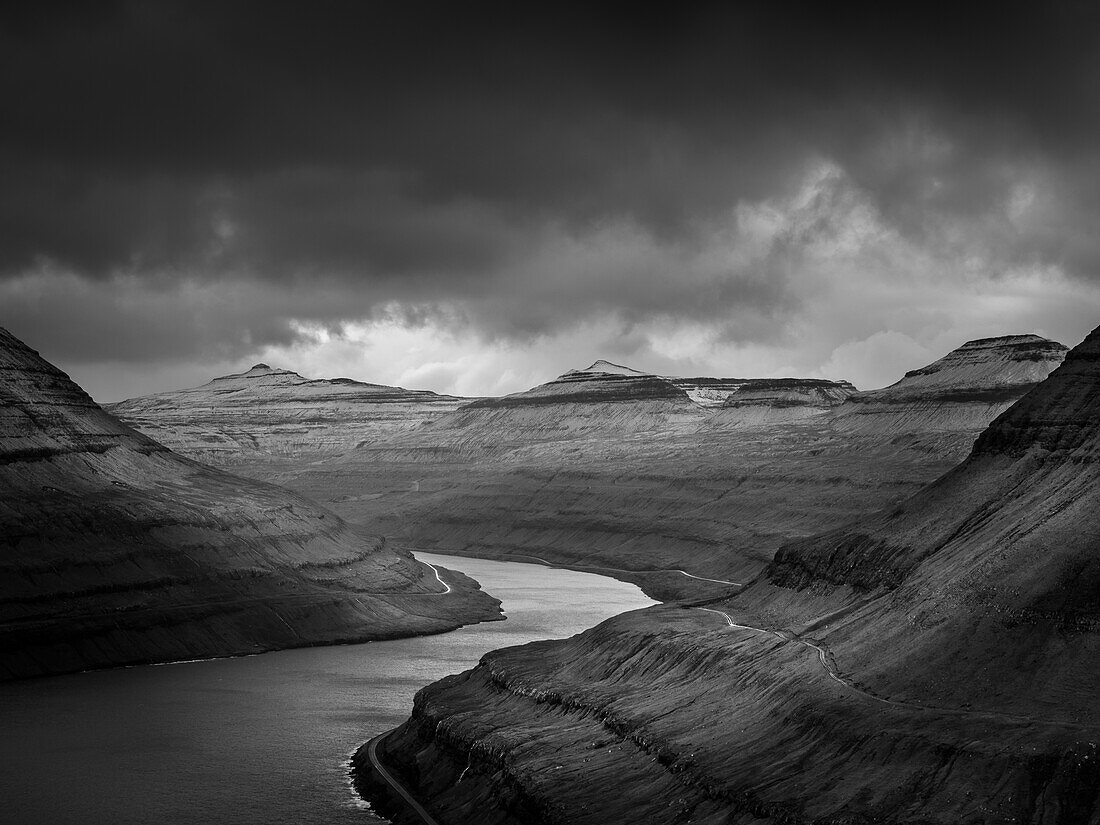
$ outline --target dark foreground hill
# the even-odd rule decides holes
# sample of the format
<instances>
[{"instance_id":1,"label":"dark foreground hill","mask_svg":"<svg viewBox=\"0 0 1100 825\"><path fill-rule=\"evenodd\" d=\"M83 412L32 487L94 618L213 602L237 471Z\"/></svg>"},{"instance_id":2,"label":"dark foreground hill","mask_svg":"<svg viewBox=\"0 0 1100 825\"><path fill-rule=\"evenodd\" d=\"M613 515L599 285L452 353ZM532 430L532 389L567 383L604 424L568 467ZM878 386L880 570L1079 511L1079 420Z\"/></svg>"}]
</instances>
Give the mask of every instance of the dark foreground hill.
<instances>
[{"instance_id":1,"label":"dark foreground hill","mask_svg":"<svg viewBox=\"0 0 1100 825\"><path fill-rule=\"evenodd\" d=\"M444 630L465 622L498 617L497 603L468 582L451 575L459 593L445 597L432 569L384 546L380 539L358 534L336 515L285 489L232 476L185 459L105 413L74 382L5 330L0 329L0 680L113 665L247 653L282 647L382 638Z\"/></svg>"},{"instance_id":2,"label":"dark foreground hill","mask_svg":"<svg viewBox=\"0 0 1100 825\"><path fill-rule=\"evenodd\" d=\"M662 606L617 617L573 639L493 652L474 670L443 680L419 693L411 720L386 740L383 755L445 823L721 823L973 825L1096 825L1100 817L1100 329L1070 353L1064 364L988 426L963 464L900 505L826 534L788 544L756 581L726 600Z\"/></svg>"}]
</instances>

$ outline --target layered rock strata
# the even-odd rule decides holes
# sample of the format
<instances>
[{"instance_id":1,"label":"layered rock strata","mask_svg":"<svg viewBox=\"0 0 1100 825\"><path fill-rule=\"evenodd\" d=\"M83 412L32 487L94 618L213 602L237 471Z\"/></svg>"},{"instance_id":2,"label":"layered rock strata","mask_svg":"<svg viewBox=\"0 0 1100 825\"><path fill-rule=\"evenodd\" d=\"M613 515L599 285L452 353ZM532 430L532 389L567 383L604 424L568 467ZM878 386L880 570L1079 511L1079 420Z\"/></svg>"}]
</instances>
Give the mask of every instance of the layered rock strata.
<instances>
[{"instance_id":1,"label":"layered rock strata","mask_svg":"<svg viewBox=\"0 0 1100 825\"><path fill-rule=\"evenodd\" d=\"M433 570L355 530L337 516L287 489L239 478L185 459L105 413L68 377L6 331L0 329L0 680L106 666L246 653L282 647L383 638L444 630L468 621L500 617L496 602L453 573L449 578L458 592L446 598Z\"/></svg>"},{"instance_id":2,"label":"layered rock strata","mask_svg":"<svg viewBox=\"0 0 1100 825\"><path fill-rule=\"evenodd\" d=\"M372 443L398 431L409 429L468 403L467 399L346 379L307 379L294 372L258 363L247 372L219 377L199 387L141 397L106 405L108 411L183 455L209 463L230 465L267 460L275 463L283 459L312 461L343 454L363 443Z\"/></svg>"},{"instance_id":3,"label":"layered rock strata","mask_svg":"<svg viewBox=\"0 0 1100 825\"><path fill-rule=\"evenodd\" d=\"M836 412L835 425L843 429L893 435L906 432L940 430L971 430L974 435L1054 370L1065 356L1068 347L1035 334L1003 336L969 341L932 364L906 373L902 379L886 388L855 394Z\"/></svg>"},{"instance_id":4,"label":"layered rock strata","mask_svg":"<svg viewBox=\"0 0 1100 825\"><path fill-rule=\"evenodd\" d=\"M391 440L390 444L407 443L418 448L439 445L451 448L459 445L476 450L488 449L498 453L524 444L634 436L658 432L694 432L704 420L703 410L668 379L598 360L588 369L570 371L549 382L519 393L475 401L415 432Z\"/></svg>"},{"instance_id":5,"label":"layered rock strata","mask_svg":"<svg viewBox=\"0 0 1100 825\"><path fill-rule=\"evenodd\" d=\"M809 418L834 409L856 394L856 387L845 381L788 378L784 379L756 379L746 382L728 395L715 413L713 421L720 426L739 426L768 424Z\"/></svg>"}]
</instances>

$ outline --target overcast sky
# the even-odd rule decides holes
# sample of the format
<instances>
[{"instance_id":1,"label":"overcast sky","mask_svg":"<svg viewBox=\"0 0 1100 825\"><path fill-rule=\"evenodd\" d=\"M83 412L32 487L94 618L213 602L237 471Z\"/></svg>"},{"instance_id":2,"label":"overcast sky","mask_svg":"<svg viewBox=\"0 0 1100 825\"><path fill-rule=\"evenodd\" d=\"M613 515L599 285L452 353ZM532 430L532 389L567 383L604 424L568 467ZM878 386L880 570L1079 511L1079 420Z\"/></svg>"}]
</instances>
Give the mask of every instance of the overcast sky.
<instances>
[{"instance_id":1,"label":"overcast sky","mask_svg":"<svg viewBox=\"0 0 1100 825\"><path fill-rule=\"evenodd\" d=\"M0 322L104 401L192 385L261 360L315 377L341 376L468 395L514 392L600 358L667 375L844 377L865 388L884 385L971 338L1032 331L1073 345L1100 322L1100 3L848 3L673 3L653 12L636 3L143 2L6 3L0 17Z\"/></svg>"}]
</instances>

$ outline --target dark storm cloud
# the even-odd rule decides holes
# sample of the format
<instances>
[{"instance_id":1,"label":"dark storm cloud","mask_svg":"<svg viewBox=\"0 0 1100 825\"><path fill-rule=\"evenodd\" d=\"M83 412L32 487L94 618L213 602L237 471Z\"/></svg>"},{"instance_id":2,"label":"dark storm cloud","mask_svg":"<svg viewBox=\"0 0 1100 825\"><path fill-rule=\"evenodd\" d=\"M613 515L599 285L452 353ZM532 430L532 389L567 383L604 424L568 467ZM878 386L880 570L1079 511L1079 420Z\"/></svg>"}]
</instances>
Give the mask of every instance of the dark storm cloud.
<instances>
[{"instance_id":1,"label":"dark storm cloud","mask_svg":"<svg viewBox=\"0 0 1100 825\"><path fill-rule=\"evenodd\" d=\"M790 194L812 158L837 162L897 230L919 242L958 222L1000 246L1003 261L1034 259L1065 265L1073 275L1096 278L1100 252L1092 230L1100 211L1095 185L1100 124L1100 18L1093 3L680 3L645 12L638 4L400 3L120 3L35 3L0 13L0 174L0 277L23 277L48 263L85 279L135 278L151 297L173 294L158 282L272 284L263 318L252 305L218 307L219 324L195 322L164 338L169 349L200 335L233 346L290 336L291 317L339 324L397 300L415 307L463 299L468 321L509 336L542 331L586 313L614 310L630 320L659 314L714 318L744 306L777 317L799 304L787 291L791 253L775 249L743 271L722 272L722 261L692 261L706 231L739 203ZM1021 224L990 217L1013 197L1024 169L1055 194L1044 221ZM696 289L676 289L677 267L701 267ZM331 297L304 300L310 278Z\"/></svg>"}]
</instances>

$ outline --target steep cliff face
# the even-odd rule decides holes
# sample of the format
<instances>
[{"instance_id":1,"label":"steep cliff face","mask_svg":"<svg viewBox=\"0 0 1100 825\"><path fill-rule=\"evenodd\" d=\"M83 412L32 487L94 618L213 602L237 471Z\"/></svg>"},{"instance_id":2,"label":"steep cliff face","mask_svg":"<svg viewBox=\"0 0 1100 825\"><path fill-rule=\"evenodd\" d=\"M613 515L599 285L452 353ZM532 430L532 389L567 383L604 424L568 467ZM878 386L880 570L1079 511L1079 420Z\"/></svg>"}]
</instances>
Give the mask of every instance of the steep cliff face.
<instances>
[{"instance_id":1,"label":"steep cliff face","mask_svg":"<svg viewBox=\"0 0 1100 825\"><path fill-rule=\"evenodd\" d=\"M106 405L108 411L183 455L218 465L231 465L263 458L316 460L346 453L360 443L377 441L393 433L416 426L469 402L465 399L345 379L306 379L294 372L258 364L246 372L217 378L199 387L143 397Z\"/></svg>"},{"instance_id":2,"label":"steep cliff face","mask_svg":"<svg viewBox=\"0 0 1100 825\"><path fill-rule=\"evenodd\" d=\"M1100 543L1100 329L1067 356L1065 363L989 426L963 464L901 504L837 530L783 547L762 576L732 597L621 615L574 639L493 652L475 670L430 686L418 696L412 719L387 740L388 755L448 822L473 822L474 804L492 810L497 793L531 815L523 821L553 823L659 822L764 823L885 823L1094 825L1100 821Z\"/></svg>"},{"instance_id":3,"label":"steep cliff face","mask_svg":"<svg viewBox=\"0 0 1100 825\"><path fill-rule=\"evenodd\" d=\"M853 395L836 413L835 426L843 429L895 435L900 432L936 430L969 430L976 434L1059 365L1068 349L1062 344L1029 334L1004 336L970 341L930 365L909 372L899 381L889 387Z\"/></svg>"},{"instance_id":4,"label":"steep cliff face","mask_svg":"<svg viewBox=\"0 0 1100 825\"><path fill-rule=\"evenodd\" d=\"M4 330L0 330L0 678L30 676L112 665L253 652L280 647L386 637L445 629L467 620L496 617L495 603L468 584L462 588L469 596L441 599L435 574L406 555L387 549L379 539L359 534L332 513L287 490L235 477L184 459L105 413L68 377Z\"/></svg>"}]
</instances>

